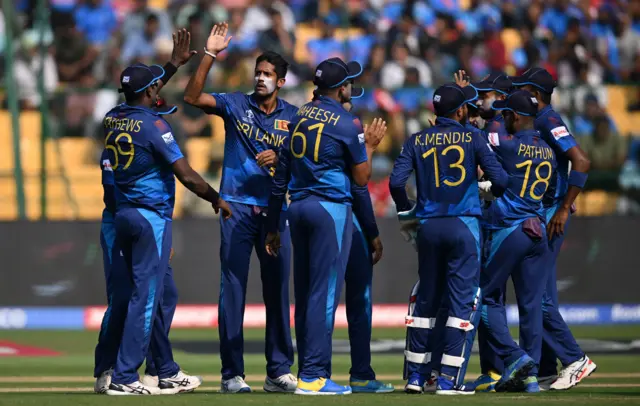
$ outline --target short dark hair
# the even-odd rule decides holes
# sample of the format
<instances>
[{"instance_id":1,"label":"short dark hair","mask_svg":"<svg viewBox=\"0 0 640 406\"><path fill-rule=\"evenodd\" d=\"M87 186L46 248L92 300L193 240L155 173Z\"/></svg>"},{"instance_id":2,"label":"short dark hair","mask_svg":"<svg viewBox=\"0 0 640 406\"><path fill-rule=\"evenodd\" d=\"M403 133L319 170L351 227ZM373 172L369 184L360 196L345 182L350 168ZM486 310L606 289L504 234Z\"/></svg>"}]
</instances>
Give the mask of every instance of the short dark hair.
<instances>
[{"instance_id":1,"label":"short dark hair","mask_svg":"<svg viewBox=\"0 0 640 406\"><path fill-rule=\"evenodd\" d=\"M541 90L539 90L540 98L543 103L549 105L547 104L551 104L551 94Z\"/></svg>"},{"instance_id":2,"label":"short dark hair","mask_svg":"<svg viewBox=\"0 0 640 406\"><path fill-rule=\"evenodd\" d=\"M153 12L149 12L146 17L146 21L147 23L154 22L159 22L159 17Z\"/></svg>"},{"instance_id":3,"label":"short dark hair","mask_svg":"<svg viewBox=\"0 0 640 406\"><path fill-rule=\"evenodd\" d=\"M273 65L276 75L278 79L285 78L288 70L289 64L281 55L275 52L271 51L267 51L260 55L256 60L256 66L262 62L265 61Z\"/></svg>"}]
</instances>

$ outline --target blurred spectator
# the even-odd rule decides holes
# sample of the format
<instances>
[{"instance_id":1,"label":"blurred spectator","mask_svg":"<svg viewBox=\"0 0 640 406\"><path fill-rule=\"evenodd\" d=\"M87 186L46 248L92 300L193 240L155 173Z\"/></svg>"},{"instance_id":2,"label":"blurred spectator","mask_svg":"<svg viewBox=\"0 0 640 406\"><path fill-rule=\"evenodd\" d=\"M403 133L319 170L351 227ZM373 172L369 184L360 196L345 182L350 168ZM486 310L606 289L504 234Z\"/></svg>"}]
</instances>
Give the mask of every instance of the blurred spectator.
<instances>
[{"instance_id":1,"label":"blurred spectator","mask_svg":"<svg viewBox=\"0 0 640 406\"><path fill-rule=\"evenodd\" d=\"M240 8L235 8L230 10L229 31L233 37L233 39L228 48L228 53L238 53L244 55L251 55L258 45L258 33L254 30L242 30L242 26L247 22L247 10Z\"/></svg>"},{"instance_id":2,"label":"blurred spectator","mask_svg":"<svg viewBox=\"0 0 640 406\"><path fill-rule=\"evenodd\" d=\"M20 44L20 48L16 55L14 70L14 76L17 86L20 103L22 108L29 109L37 109L40 105L42 100L38 88L38 77L41 67L43 67L45 92L51 97L58 84L58 75L54 58L49 52L46 52L44 59L44 65L38 49L40 42L40 33L34 30L28 30L23 35ZM47 47L51 45L52 41L51 33L47 34L44 39L44 43Z\"/></svg>"},{"instance_id":3,"label":"blurred spectator","mask_svg":"<svg viewBox=\"0 0 640 406\"><path fill-rule=\"evenodd\" d=\"M430 87L432 83L431 71L428 65L420 59L410 55L407 45L403 42L396 42L392 48L392 60L385 63L381 72L381 84L383 88L390 90L396 89L404 85L406 80L406 69L412 67L416 69L419 74L419 82L422 87Z\"/></svg>"},{"instance_id":4,"label":"blurred spectator","mask_svg":"<svg viewBox=\"0 0 640 406\"><path fill-rule=\"evenodd\" d=\"M598 61L604 68L608 81L614 82L619 80L620 76L620 58L617 39L622 33L623 25L616 16L614 7L609 4L603 4L598 11L598 18L591 26L591 34L595 40L595 55Z\"/></svg>"},{"instance_id":5,"label":"blurred spectator","mask_svg":"<svg viewBox=\"0 0 640 406\"><path fill-rule=\"evenodd\" d=\"M151 13L156 16L158 23L158 35L168 39L172 39L172 35L173 29L170 18L165 10L148 8L148 0L130 0L133 4L132 9L127 15L120 30L122 36L126 41L129 37L136 36L143 36L146 29L148 17Z\"/></svg>"},{"instance_id":6,"label":"blurred spectator","mask_svg":"<svg viewBox=\"0 0 640 406\"><path fill-rule=\"evenodd\" d=\"M499 73L504 71L506 64L506 48L501 37L501 33L496 25L489 24L484 31L484 36L485 40L484 45L486 49L486 59L491 73Z\"/></svg>"},{"instance_id":7,"label":"blurred spectator","mask_svg":"<svg viewBox=\"0 0 640 406\"><path fill-rule=\"evenodd\" d=\"M197 34L198 36L207 38L213 26L218 22L227 21L228 19L228 12L224 7L209 0L198 0L195 2L188 2L181 7L176 19L176 24L177 28L188 27L191 16L197 16L200 20L201 24L198 32L190 31L192 35ZM196 48L199 50L203 48Z\"/></svg>"},{"instance_id":8,"label":"blurred spectator","mask_svg":"<svg viewBox=\"0 0 640 406\"><path fill-rule=\"evenodd\" d=\"M619 171L622 167L626 157L627 149L627 139L616 135L612 130L608 118L604 116L600 116L594 120L594 129L591 135L583 138L580 143L582 147L589 157L591 161L591 171Z\"/></svg>"},{"instance_id":9,"label":"blurred spectator","mask_svg":"<svg viewBox=\"0 0 640 406\"><path fill-rule=\"evenodd\" d=\"M273 8L279 11L281 15L285 29L289 32L295 30L295 19L293 13L286 3L278 0L274 1L266 0L252 0L251 5L246 11L246 17L243 24L240 27L237 33L241 35L256 35L261 31L267 30L271 24L271 17L269 16L268 9ZM233 36L237 34L232 32Z\"/></svg>"},{"instance_id":10,"label":"blurred spectator","mask_svg":"<svg viewBox=\"0 0 640 406\"><path fill-rule=\"evenodd\" d=\"M111 39L112 33L116 30L117 26L116 16L114 11L108 0L86 0L86 2L75 10L75 17L76 25L78 29L92 45L102 47Z\"/></svg>"},{"instance_id":11,"label":"blurred spectator","mask_svg":"<svg viewBox=\"0 0 640 406\"><path fill-rule=\"evenodd\" d=\"M391 27L386 36L387 46L387 53L391 53L391 49L394 43L401 41L406 43L412 55L424 55L429 42L429 38L425 30L417 23L412 11L407 7L398 22Z\"/></svg>"},{"instance_id":12,"label":"blurred spectator","mask_svg":"<svg viewBox=\"0 0 640 406\"><path fill-rule=\"evenodd\" d=\"M542 29L546 30L545 36L551 35L556 38L562 38L566 33L570 19L574 18L583 21L584 16L581 10L570 2L570 0L553 0L550 2L554 5L547 8L541 16L539 24Z\"/></svg>"},{"instance_id":13,"label":"blurred spectator","mask_svg":"<svg viewBox=\"0 0 640 406\"><path fill-rule=\"evenodd\" d=\"M573 133L577 136L587 136L593 133L595 125L594 124L596 120L606 119L610 124L610 128L613 133L617 135L617 130L614 122L607 114L605 110L600 105L597 96L593 94L588 94L584 99L584 113L575 115L573 122Z\"/></svg>"},{"instance_id":14,"label":"blurred spectator","mask_svg":"<svg viewBox=\"0 0 640 406\"><path fill-rule=\"evenodd\" d=\"M130 65L133 61L146 63L156 57L157 51L156 47L158 42L164 40L160 32L160 25L158 16L153 13L149 13L146 18L143 32L140 34L133 34L125 39L122 50L121 59L123 65Z\"/></svg>"},{"instance_id":15,"label":"blurred spectator","mask_svg":"<svg viewBox=\"0 0 640 406\"><path fill-rule=\"evenodd\" d=\"M344 43L336 38L336 26L328 20L324 19L319 23L322 37L311 40L306 44L310 54L309 66L313 69L322 61L333 57L339 57L346 60L346 48Z\"/></svg>"},{"instance_id":16,"label":"blurred spectator","mask_svg":"<svg viewBox=\"0 0 640 406\"><path fill-rule=\"evenodd\" d=\"M59 77L61 82L73 84L81 86L91 86L95 85L96 81L92 71L98 52L76 28L74 17L70 14L66 14L65 17L61 17L59 21L59 26L55 27L54 35L55 53L55 59L57 64Z\"/></svg>"},{"instance_id":17,"label":"blurred spectator","mask_svg":"<svg viewBox=\"0 0 640 406\"><path fill-rule=\"evenodd\" d=\"M267 51L273 51L283 56L286 60L291 61L293 60L293 53L295 42L295 37L292 32L288 31L285 27L280 11L274 8L269 8L268 13L271 19L271 24L270 28L260 33L258 42L260 50Z\"/></svg>"}]
</instances>

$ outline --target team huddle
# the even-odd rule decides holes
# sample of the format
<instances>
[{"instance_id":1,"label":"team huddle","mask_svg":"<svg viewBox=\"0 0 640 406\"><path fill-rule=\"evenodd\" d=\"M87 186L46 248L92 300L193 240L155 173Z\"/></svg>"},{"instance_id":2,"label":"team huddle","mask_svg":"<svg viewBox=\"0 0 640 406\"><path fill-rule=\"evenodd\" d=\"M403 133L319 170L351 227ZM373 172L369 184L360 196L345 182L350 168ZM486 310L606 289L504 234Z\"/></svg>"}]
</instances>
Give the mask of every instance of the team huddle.
<instances>
[{"instance_id":1,"label":"team huddle","mask_svg":"<svg viewBox=\"0 0 640 406\"><path fill-rule=\"evenodd\" d=\"M208 201L220 216L221 281L218 318L223 393L245 393L253 391L244 380L243 321L250 257L253 249L259 258L266 314L265 353L267 361L264 391L313 395L393 392L393 385L377 380L371 365L371 290L373 269L383 251L368 189L373 154L386 133L386 123L381 118L364 125L350 112L352 99L362 96L364 89L353 86L363 70L359 63L333 58L320 62L315 71L313 100L298 109L277 96L284 85L288 64L278 53L266 52L256 59L254 93L203 93L211 65L230 42L227 23L214 26L198 68L185 88L184 101L224 120L225 134L223 174L219 194L191 168L179 149L165 116L177 109L159 102L158 92L193 55L187 30L175 32L172 60L163 66L135 64L123 70L119 82L126 101L108 112L103 122L105 146L100 162L105 205L101 233L108 302L95 353L95 392L111 395L147 395L191 392L203 383L200 377L187 375L173 359L169 331L178 299L170 261L173 254L171 239L176 177L191 192ZM404 373L407 393L472 394L476 391L538 391L542 389L570 389L597 368L577 344L558 310L555 264L575 199L586 182L589 162L550 103L554 81L544 69L532 68L516 79L497 73L474 83L460 70L453 83L438 87L432 99L437 118L433 126L407 138L389 180L402 234L418 251L419 281L413 288L406 320L407 332ZM347 387L331 380L332 336L336 311L344 284L352 363ZM520 316L520 344L516 344L509 333L505 309L506 283L512 277ZM294 359L289 313L289 281L293 259L298 377L290 374ZM477 330L482 374L474 383L463 381ZM417 189L416 201L410 200L405 187L413 172ZM145 361L144 377L136 372Z\"/></svg>"}]
</instances>

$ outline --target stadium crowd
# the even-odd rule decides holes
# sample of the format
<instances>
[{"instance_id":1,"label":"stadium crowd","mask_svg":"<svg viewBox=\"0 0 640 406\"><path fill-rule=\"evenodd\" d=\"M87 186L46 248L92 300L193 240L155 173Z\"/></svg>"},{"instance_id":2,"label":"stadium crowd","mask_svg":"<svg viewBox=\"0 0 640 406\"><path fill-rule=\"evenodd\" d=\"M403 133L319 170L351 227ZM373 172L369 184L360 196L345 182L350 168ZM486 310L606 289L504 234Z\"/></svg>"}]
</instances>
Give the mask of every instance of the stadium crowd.
<instances>
[{"instance_id":1,"label":"stadium crowd","mask_svg":"<svg viewBox=\"0 0 640 406\"><path fill-rule=\"evenodd\" d=\"M192 33L192 46L201 53L209 31L215 22L228 21L233 44L210 73L209 90L251 89L254 59L261 51L272 50L284 55L291 62L284 97L299 106L309 99L311 89L301 87L321 60L334 56L358 61L366 68L360 84L369 90L355 104L356 111L367 121L373 114L385 116L390 124L390 135L375 158L375 171L370 187L378 215L389 215L393 211L387 186L391 166L406 136L427 125L433 115L431 101L434 87L451 80L453 73L461 67L478 79L498 70L515 76L530 66L542 66L554 75L559 86L552 101L593 161L592 170L622 175L628 184L640 186L639 143L620 133L605 108L607 95L604 85L640 82L640 0L431 0L427 1L361 0L275 0L49 0L49 26L42 38L49 50L42 63L38 49L41 37L37 29L36 0L16 0L18 16L9 20L18 36L14 74L22 109L37 109L42 101L36 79L42 65L54 126L64 136L95 136L101 118L118 100L118 79L123 67L136 61L163 64L171 56L173 30L185 27ZM168 102L181 106L172 123L183 144L188 137L222 137L214 132L210 117L182 102L182 93L199 60L195 58L163 92ZM209 172L215 177L221 166L220 144L213 143ZM5 18L0 19L0 56L5 57L6 44L2 43ZM640 103L629 103L629 111L640 110Z\"/></svg>"}]
</instances>

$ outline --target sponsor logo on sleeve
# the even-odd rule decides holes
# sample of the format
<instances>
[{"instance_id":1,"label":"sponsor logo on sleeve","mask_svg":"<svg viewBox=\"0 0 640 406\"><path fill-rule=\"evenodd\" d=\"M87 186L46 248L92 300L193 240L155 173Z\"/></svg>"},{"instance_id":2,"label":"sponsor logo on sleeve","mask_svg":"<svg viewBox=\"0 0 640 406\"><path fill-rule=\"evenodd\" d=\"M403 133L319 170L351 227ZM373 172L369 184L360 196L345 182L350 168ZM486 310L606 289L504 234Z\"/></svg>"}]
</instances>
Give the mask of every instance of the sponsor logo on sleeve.
<instances>
[{"instance_id":1,"label":"sponsor logo on sleeve","mask_svg":"<svg viewBox=\"0 0 640 406\"><path fill-rule=\"evenodd\" d=\"M365 134L363 133L359 133L358 136L358 140L360 144L364 144L365 142Z\"/></svg>"},{"instance_id":2,"label":"sponsor logo on sleeve","mask_svg":"<svg viewBox=\"0 0 640 406\"><path fill-rule=\"evenodd\" d=\"M493 146L499 146L500 144L499 134L496 132L490 132L488 135L489 143Z\"/></svg>"},{"instance_id":3,"label":"sponsor logo on sleeve","mask_svg":"<svg viewBox=\"0 0 640 406\"><path fill-rule=\"evenodd\" d=\"M106 159L102 161L103 170L106 171L111 172L113 171L112 168L110 161L107 159Z\"/></svg>"},{"instance_id":4,"label":"sponsor logo on sleeve","mask_svg":"<svg viewBox=\"0 0 640 406\"><path fill-rule=\"evenodd\" d=\"M175 140L171 132L162 135L162 138L166 144L169 144L175 142Z\"/></svg>"},{"instance_id":5,"label":"sponsor logo on sleeve","mask_svg":"<svg viewBox=\"0 0 640 406\"><path fill-rule=\"evenodd\" d=\"M551 132L553 136L556 140L560 140L559 139L570 135L566 127L564 126L558 126L560 127L552 128Z\"/></svg>"}]
</instances>

